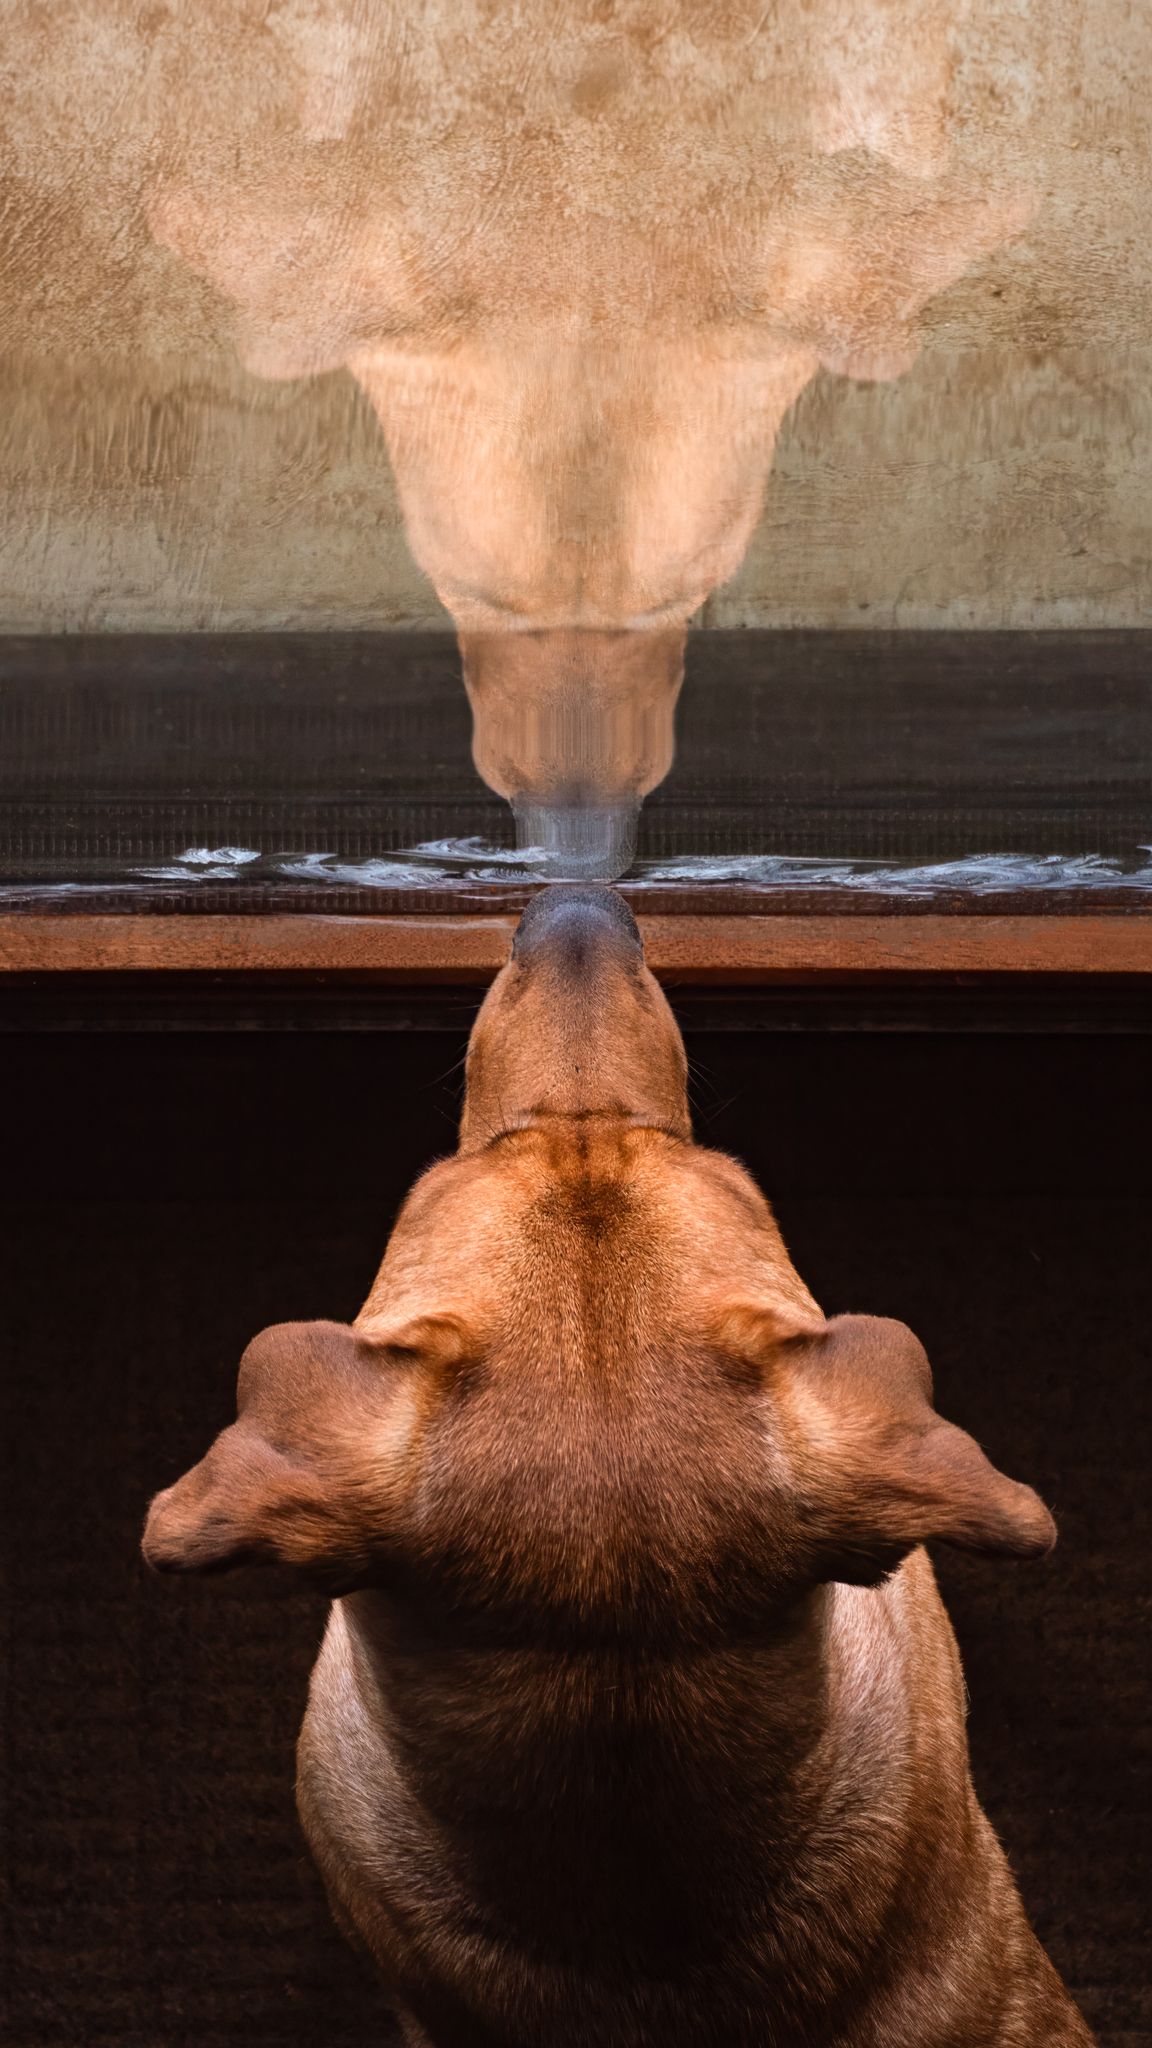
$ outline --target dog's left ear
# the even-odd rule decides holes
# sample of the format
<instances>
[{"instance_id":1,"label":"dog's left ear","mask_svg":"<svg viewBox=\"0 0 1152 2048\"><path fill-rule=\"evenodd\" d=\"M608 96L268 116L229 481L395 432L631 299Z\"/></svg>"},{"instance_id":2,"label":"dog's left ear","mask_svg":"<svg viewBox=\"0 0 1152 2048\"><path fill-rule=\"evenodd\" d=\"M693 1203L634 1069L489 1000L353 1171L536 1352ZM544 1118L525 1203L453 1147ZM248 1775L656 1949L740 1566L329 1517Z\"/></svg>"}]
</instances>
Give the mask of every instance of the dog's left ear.
<instances>
[{"instance_id":1,"label":"dog's left ear","mask_svg":"<svg viewBox=\"0 0 1152 2048\"><path fill-rule=\"evenodd\" d=\"M237 1421L223 1431L198 1465L152 1501L143 1540L144 1557L157 1571L207 1572L266 1562L294 1566L335 1592L368 1582L388 1554L408 1423L430 1380L451 1370L467 1348L465 1333L454 1316L421 1315L382 1335L366 1336L350 1326L323 1321L272 1326L252 1341L240 1365Z\"/></svg>"},{"instance_id":2,"label":"dog's left ear","mask_svg":"<svg viewBox=\"0 0 1152 2048\"><path fill-rule=\"evenodd\" d=\"M1033 1489L1010 1479L993 1466L971 1436L938 1415L932 1405L932 1378L926 1354L911 1330L897 1321L849 1314L825 1323L772 1328L762 1362L773 1405L784 1425L788 1461L794 1474L801 1531L820 1577L872 1584L895 1567L913 1546L935 1540L989 1556L1036 1558L1050 1551L1057 1535L1052 1517Z\"/></svg>"}]
</instances>

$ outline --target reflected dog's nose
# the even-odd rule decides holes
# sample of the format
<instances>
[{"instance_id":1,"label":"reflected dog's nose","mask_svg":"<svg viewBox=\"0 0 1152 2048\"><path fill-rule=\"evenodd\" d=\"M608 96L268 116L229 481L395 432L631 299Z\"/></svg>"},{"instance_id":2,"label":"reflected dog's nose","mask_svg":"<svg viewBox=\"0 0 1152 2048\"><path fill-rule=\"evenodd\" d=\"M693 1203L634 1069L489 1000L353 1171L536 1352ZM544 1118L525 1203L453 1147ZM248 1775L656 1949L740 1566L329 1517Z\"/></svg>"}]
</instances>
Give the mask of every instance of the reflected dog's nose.
<instances>
[{"instance_id":1,"label":"reflected dog's nose","mask_svg":"<svg viewBox=\"0 0 1152 2048\"><path fill-rule=\"evenodd\" d=\"M636 921L620 894L608 886L554 884L541 890L530 902L522 915L513 944L513 959L523 968L545 960L566 976L582 977L610 958L633 964L643 959L642 944Z\"/></svg>"},{"instance_id":2,"label":"reflected dog's nose","mask_svg":"<svg viewBox=\"0 0 1152 2048\"><path fill-rule=\"evenodd\" d=\"M473 755L478 770L490 787L507 797L514 809L518 847L535 849L545 876L580 881L609 881L625 873L632 863L641 798L666 776L672 761L674 712L684 668L685 629L676 627L636 629L555 628L460 633L464 677L473 711Z\"/></svg>"}]
</instances>

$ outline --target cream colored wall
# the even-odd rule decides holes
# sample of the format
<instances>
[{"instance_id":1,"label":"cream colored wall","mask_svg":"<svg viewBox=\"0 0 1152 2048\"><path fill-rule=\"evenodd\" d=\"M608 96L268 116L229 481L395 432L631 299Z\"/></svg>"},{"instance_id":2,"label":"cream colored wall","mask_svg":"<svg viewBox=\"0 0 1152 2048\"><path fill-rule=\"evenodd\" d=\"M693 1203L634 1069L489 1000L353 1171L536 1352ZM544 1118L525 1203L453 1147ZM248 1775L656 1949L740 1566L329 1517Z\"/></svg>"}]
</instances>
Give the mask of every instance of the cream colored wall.
<instances>
[{"instance_id":1,"label":"cream colored wall","mask_svg":"<svg viewBox=\"0 0 1152 2048\"><path fill-rule=\"evenodd\" d=\"M898 386L862 386L822 377L802 395L779 445L761 522L740 572L706 606L706 622L714 625L945 628L1135 627L1152 624L1152 351L1124 345L955 351L932 344Z\"/></svg>"},{"instance_id":2,"label":"cream colored wall","mask_svg":"<svg viewBox=\"0 0 1152 2048\"><path fill-rule=\"evenodd\" d=\"M377 419L346 370L272 384L238 366L230 305L150 236L143 202L162 144L166 11L127 0L8 0L3 55L6 119L0 262L0 631L427 626L447 619L408 553ZM1148 434L1152 328L1152 11L1140 0L994 0L978 33L1008 24L1017 52L1034 40L1037 60L1019 69L1021 162L1038 202L1029 228L927 308L920 359L894 383L860 384L822 372L798 400L779 440L763 517L741 570L704 608L714 625L939 626L1136 626L1152 618L1152 437ZM235 31L254 47L269 9L235 0Z\"/></svg>"},{"instance_id":3,"label":"cream colored wall","mask_svg":"<svg viewBox=\"0 0 1152 2048\"><path fill-rule=\"evenodd\" d=\"M420 627L450 623L409 553L378 423L365 399L345 371L285 386L251 377L222 349L194 357L64 361L14 354L0 366L0 632Z\"/></svg>"}]
</instances>

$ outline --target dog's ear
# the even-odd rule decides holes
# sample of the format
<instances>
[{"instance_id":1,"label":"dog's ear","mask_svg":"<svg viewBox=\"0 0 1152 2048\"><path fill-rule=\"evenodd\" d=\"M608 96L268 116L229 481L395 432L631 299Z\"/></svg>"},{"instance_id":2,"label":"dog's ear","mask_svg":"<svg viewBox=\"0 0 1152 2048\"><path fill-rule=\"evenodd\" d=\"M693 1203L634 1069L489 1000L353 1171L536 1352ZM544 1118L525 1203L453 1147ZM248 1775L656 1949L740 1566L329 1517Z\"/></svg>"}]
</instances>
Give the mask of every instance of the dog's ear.
<instances>
[{"instance_id":1,"label":"dog's ear","mask_svg":"<svg viewBox=\"0 0 1152 2048\"><path fill-rule=\"evenodd\" d=\"M1030 1558L1046 1555L1055 1541L1055 1522L1035 1492L996 1470L970 1435L939 1417L932 1405L932 1378L926 1354L911 1330L896 1321L868 1316L843 1316L818 1326L798 1318L791 1332L770 1326L762 1361L774 1408L783 1423L802 1537L820 1577L875 1584L917 1544L938 1541L991 1556Z\"/></svg>"},{"instance_id":2,"label":"dog's ear","mask_svg":"<svg viewBox=\"0 0 1152 2048\"><path fill-rule=\"evenodd\" d=\"M161 1572L206 1572L259 1563L280 1563L300 1568L335 1590L366 1582L386 1556L403 1451L428 1381L412 1369L424 1363L453 1363L466 1347L460 1325L451 1317L421 1316L393 1332L367 1337L349 1326L324 1321L272 1326L252 1341L241 1360L237 1422L223 1431L201 1462L151 1503L142 1545L146 1561Z\"/></svg>"}]
</instances>

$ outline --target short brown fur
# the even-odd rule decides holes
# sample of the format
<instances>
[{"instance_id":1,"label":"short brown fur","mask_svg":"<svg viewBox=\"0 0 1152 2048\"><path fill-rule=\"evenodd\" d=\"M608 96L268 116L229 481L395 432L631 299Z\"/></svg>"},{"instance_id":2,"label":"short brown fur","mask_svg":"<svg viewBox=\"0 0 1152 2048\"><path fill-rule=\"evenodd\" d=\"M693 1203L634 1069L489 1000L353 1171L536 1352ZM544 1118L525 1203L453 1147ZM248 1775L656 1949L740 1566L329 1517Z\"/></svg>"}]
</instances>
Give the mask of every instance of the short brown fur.
<instances>
[{"instance_id":1,"label":"short brown fur","mask_svg":"<svg viewBox=\"0 0 1152 2048\"><path fill-rule=\"evenodd\" d=\"M738 1164L691 1144L682 1044L622 906L609 890L554 890L535 900L474 1030L459 1152L424 1175L409 1197L358 1325L284 1325L257 1338L241 1367L240 1418L195 1470L152 1504L144 1551L160 1569L205 1569L275 1557L310 1573L336 1594L299 1745L299 1810L339 1920L383 1969L410 2043L455 2048L1068 2048L1091 2038L1034 1937L969 1777L960 1663L922 1542L937 1538L1002 1557L1043 1555L1055 1530L1036 1494L998 1473L971 1439L935 1415L925 1354L903 1325L855 1315L826 1322L792 1267L767 1204Z\"/></svg>"}]
</instances>

